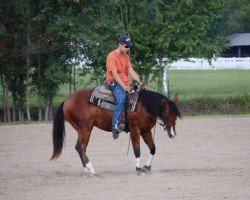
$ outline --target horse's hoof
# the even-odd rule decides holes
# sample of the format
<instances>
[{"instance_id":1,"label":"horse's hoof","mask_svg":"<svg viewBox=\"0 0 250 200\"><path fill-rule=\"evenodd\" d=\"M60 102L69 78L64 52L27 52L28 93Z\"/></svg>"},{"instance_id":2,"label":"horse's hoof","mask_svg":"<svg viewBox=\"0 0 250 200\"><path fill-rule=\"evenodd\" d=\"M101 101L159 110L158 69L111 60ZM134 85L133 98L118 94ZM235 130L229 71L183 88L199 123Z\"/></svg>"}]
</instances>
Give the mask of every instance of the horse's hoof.
<instances>
[{"instance_id":1,"label":"horse's hoof","mask_svg":"<svg viewBox=\"0 0 250 200\"><path fill-rule=\"evenodd\" d=\"M89 169L86 167L84 167L84 173L89 173Z\"/></svg>"},{"instance_id":2,"label":"horse's hoof","mask_svg":"<svg viewBox=\"0 0 250 200\"><path fill-rule=\"evenodd\" d=\"M98 178L103 178L103 176L99 174L95 174L94 176Z\"/></svg>"},{"instance_id":3,"label":"horse's hoof","mask_svg":"<svg viewBox=\"0 0 250 200\"><path fill-rule=\"evenodd\" d=\"M140 168L136 167L136 173L139 177L141 175L145 175L144 171Z\"/></svg>"},{"instance_id":4,"label":"horse's hoof","mask_svg":"<svg viewBox=\"0 0 250 200\"><path fill-rule=\"evenodd\" d=\"M145 165L142 170L145 174L146 174L150 173L151 169L151 166L147 166Z\"/></svg>"}]
</instances>

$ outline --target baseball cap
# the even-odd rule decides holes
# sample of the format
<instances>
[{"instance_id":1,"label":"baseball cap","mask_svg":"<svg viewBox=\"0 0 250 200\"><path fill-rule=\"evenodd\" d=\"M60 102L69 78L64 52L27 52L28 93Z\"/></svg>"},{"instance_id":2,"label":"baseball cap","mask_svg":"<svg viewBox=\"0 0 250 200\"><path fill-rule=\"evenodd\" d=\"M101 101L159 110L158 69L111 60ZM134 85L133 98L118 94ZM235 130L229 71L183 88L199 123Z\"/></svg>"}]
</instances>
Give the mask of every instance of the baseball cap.
<instances>
[{"instance_id":1,"label":"baseball cap","mask_svg":"<svg viewBox=\"0 0 250 200\"><path fill-rule=\"evenodd\" d=\"M121 35L118 40L118 43L122 43L129 47L133 46L132 45L131 39L126 35Z\"/></svg>"}]
</instances>

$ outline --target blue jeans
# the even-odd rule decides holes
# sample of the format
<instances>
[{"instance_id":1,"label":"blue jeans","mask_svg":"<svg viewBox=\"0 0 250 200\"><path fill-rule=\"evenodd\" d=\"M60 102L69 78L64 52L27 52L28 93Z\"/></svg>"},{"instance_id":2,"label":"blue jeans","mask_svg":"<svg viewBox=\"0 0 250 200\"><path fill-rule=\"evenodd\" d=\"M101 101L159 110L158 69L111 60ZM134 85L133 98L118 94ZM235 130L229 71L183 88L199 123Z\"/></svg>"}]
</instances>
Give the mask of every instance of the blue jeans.
<instances>
[{"instance_id":1,"label":"blue jeans","mask_svg":"<svg viewBox=\"0 0 250 200\"><path fill-rule=\"evenodd\" d=\"M114 107L114 111L112 121L112 129L114 128L120 117L123 111L125 105L126 99L126 91L118 84L114 84L116 85L109 84L109 86L114 95L116 99L116 103Z\"/></svg>"}]
</instances>

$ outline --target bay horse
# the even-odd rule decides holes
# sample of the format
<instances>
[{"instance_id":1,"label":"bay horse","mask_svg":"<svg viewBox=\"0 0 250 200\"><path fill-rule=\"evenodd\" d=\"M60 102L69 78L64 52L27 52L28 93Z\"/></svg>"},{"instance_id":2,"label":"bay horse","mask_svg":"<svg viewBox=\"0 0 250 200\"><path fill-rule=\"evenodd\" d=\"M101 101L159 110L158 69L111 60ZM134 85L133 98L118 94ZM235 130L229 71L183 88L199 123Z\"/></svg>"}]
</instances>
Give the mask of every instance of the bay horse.
<instances>
[{"instance_id":1,"label":"bay horse","mask_svg":"<svg viewBox=\"0 0 250 200\"><path fill-rule=\"evenodd\" d=\"M146 173L150 171L153 158L155 154L155 146L151 130L155 126L157 119L161 120L161 124L168 133L169 137L172 138L176 135L175 127L177 118L181 118L181 114L176 104L179 96L175 96L173 101L170 100L162 94L148 90L142 89L139 94L138 103L134 112L126 112L126 117L128 132L129 130L136 161L136 171L138 175L145 172ZM78 138L75 147L80 157L85 172L92 174L95 174L95 170L86 153L86 151L92 130L94 126L105 131L111 132L112 111L107 110L99 107L89 102L90 97L94 89L80 89L75 92L64 101L60 105L54 118L52 135L53 141L53 152L51 160L58 158L62 151L64 142L65 132L64 118L68 121L78 133ZM144 167L141 167L140 156L140 135L150 150L150 154Z\"/></svg>"}]
</instances>

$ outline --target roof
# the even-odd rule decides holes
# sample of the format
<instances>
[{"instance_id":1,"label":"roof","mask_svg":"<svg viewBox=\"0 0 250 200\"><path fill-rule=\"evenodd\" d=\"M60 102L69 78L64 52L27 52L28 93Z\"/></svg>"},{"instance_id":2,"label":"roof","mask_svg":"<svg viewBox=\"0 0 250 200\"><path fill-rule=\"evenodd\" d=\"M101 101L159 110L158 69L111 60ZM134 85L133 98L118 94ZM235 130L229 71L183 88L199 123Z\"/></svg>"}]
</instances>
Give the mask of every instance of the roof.
<instances>
[{"instance_id":1,"label":"roof","mask_svg":"<svg viewBox=\"0 0 250 200\"><path fill-rule=\"evenodd\" d=\"M238 34L233 34L228 37L230 41L230 46L250 46L250 33L240 33Z\"/></svg>"}]
</instances>

